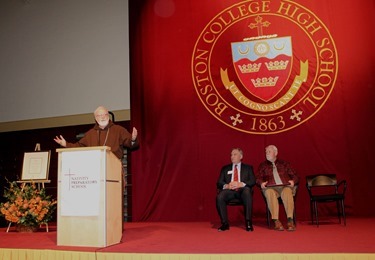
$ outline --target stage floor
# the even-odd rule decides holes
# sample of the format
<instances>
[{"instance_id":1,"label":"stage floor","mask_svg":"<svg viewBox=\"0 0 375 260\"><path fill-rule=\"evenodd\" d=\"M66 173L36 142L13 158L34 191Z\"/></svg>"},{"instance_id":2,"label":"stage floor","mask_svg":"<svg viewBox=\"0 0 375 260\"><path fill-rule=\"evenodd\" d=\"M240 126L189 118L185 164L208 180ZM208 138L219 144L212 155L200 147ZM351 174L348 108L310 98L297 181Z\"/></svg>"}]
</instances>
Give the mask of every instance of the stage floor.
<instances>
[{"instance_id":1,"label":"stage floor","mask_svg":"<svg viewBox=\"0 0 375 260\"><path fill-rule=\"evenodd\" d=\"M7 234L5 228L0 228L0 249L40 249L97 252L140 253L197 254L217 254L280 253L304 254L315 253L366 253L375 254L375 248L375 218L348 218L346 226L338 223L337 219L322 221L319 227L314 226L307 222L298 222L296 232L276 231L268 228L264 220L254 222L254 232L246 232L243 223L233 223L229 231L221 232L216 231L219 223L199 222L131 222L126 223L121 243L103 248L56 246L56 240L57 234L56 225L50 224L48 233L43 227L34 233L17 233L13 226Z\"/></svg>"}]
</instances>

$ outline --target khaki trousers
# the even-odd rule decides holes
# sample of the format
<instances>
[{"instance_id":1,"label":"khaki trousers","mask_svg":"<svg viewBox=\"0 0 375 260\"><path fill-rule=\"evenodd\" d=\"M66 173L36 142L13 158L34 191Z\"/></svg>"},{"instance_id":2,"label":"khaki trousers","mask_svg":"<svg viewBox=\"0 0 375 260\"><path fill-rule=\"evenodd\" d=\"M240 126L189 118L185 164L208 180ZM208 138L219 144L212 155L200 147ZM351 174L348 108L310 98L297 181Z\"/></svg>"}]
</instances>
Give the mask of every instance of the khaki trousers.
<instances>
[{"instance_id":1,"label":"khaki trousers","mask_svg":"<svg viewBox=\"0 0 375 260\"><path fill-rule=\"evenodd\" d=\"M278 198L281 197L285 210L288 219L289 218L293 218L294 208L294 200L293 195L294 191L292 187L278 186L276 187L269 187L262 190L263 193L266 199L268 208L271 214L271 218L274 219L279 219L279 205Z\"/></svg>"}]
</instances>

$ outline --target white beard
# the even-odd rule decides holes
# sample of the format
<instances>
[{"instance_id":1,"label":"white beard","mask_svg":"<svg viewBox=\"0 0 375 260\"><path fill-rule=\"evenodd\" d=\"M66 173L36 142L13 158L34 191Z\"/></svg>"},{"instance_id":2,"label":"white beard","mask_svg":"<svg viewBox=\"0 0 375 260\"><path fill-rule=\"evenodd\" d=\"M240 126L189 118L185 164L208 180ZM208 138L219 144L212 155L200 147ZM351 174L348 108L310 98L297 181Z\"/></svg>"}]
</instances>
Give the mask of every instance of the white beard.
<instances>
[{"instance_id":1,"label":"white beard","mask_svg":"<svg viewBox=\"0 0 375 260\"><path fill-rule=\"evenodd\" d=\"M104 128L108 125L109 121L110 120L100 120L99 122L98 120L98 125L102 128Z\"/></svg>"}]
</instances>

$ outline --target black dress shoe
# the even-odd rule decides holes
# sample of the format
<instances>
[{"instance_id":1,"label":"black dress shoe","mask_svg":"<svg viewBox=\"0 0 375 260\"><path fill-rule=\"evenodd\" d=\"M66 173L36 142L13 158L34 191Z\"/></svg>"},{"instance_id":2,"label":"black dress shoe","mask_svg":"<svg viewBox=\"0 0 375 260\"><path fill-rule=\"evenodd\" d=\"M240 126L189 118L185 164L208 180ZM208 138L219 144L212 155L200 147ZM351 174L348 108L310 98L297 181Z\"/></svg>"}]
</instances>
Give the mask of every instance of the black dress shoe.
<instances>
[{"instance_id":1,"label":"black dress shoe","mask_svg":"<svg viewBox=\"0 0 375 260\"><path fill-rule=\"evenodd\" d=\"M252 223L247 221L246 224L246 231L249 231L247 232L252 231L250 232L254 231L254 229L252 225Z\"/></svg>"},{"instance_id":2,"label":"black dress shoe","mask_svg":"<svg viewBox=\"0 0 375 260\"><path fill-rule=\"evenodd\" d=\"M229 224L227 223L225 223L221 225L218 229L219 232L226 231L224 230L229 230Z\"/></svg>"}]
</instances>

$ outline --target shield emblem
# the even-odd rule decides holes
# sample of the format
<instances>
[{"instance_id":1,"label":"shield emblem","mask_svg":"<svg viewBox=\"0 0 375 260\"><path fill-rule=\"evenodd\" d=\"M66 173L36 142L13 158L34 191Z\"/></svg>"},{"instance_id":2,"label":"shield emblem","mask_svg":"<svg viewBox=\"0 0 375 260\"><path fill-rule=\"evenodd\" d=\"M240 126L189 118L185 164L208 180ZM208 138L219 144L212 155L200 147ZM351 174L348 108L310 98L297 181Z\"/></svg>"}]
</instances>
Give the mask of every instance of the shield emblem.
<instances>
[{"instance_id":1,"label":"shield emblem","mask_svg":"<svg viewBox=\"0 0 375 260\"><path fill-rule=\"evenodd\" d=\"M251 94L266 102L267 102L274 98L281 91L288 79L291 72L292 64L292 50L291 37L276 37L278 38L262 39L239 42L235 42L231 44L233 64L238 77L241 82Z\"/></svg>"}]
</instances>

